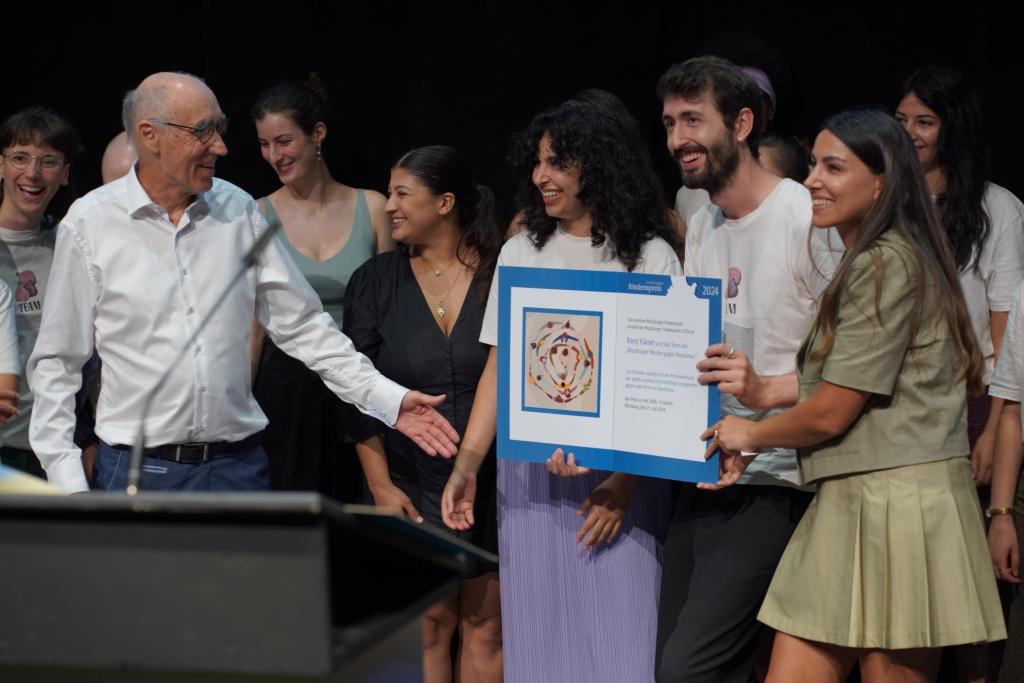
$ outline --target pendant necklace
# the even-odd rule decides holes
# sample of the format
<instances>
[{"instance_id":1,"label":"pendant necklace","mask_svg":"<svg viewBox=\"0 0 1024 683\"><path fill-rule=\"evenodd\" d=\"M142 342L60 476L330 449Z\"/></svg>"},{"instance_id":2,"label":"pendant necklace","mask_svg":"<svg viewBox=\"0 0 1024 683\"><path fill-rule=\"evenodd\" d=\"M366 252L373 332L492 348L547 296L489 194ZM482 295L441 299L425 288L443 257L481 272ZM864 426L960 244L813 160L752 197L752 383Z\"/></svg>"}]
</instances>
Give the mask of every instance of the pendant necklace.
<instances>
[{"instance_id":1,"label":"pendant necklace","mask_svg":"<svg viewBox=\"0 0 1024 683\"><path fill-rule=\"evenodd\" d=\"M460 268L444 296L439 300L437 308L434 311L437 316L443 319L446 313L445 302L448 297L461 277L462 271L465 268Z\"/></svg>"}]
</instances>

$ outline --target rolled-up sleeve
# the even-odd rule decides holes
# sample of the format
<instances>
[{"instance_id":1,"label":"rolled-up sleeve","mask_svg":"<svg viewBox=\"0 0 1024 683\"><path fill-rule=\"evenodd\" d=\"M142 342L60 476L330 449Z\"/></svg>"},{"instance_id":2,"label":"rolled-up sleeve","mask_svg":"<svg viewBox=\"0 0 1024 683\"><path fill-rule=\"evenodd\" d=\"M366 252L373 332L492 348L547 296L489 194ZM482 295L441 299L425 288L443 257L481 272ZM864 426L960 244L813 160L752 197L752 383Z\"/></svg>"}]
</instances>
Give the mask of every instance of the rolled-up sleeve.
<instances>
[{"instance_id":1,"label":"rolled-up sleeve","mask_svg":"<svg viewBox=\"0 0 1024 683\"><path fill-rule=\"evenodd\" d=\"M1002 345L989 388L989 394L995 397L1020 402L1024 399L1022 384L1024 380L1024 282L1018 286L1014 296Z\"/></svg>"},{"instance_id":2,"label":"rolled-up sleeve","mask_svg":"<svg viewBox=\"0 0 1024 683\"><path fill-rule=\"evenodd\" d=\"M75 395L81 385L81 368L92 356L94 315L99 287L98 277L91 268L88 246L72 224L62 224L58 230L52 267L39 333L27 366L27 375L35 396L29 431L32 448L46 472L50 483L68 493L87 491L89 487L82 465L80 449L74 445L75 415Z\"/></svg>"}]
</instances>

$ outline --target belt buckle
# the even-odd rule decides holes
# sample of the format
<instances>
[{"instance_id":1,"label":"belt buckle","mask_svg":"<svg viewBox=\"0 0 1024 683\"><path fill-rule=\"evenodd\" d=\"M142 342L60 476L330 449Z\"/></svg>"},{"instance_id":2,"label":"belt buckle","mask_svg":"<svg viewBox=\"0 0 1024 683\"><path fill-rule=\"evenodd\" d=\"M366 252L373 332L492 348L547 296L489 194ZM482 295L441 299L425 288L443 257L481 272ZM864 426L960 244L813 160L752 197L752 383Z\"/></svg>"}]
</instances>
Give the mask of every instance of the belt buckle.
<instances>
[{"instance_id":1,"label":"belt buckle","mask_svg":"<svg viewBox=\"0 0 1024 683\"><path fill-rule=\"evenodd\" d=\"M202 458L197 462L206 462L209 455L209 442L203 443L193 443L179 444L175 446L174 455L174 461L180 463L182 462L181 456L182 452L182 448L193 448L198 446L202 446ZM189 461L193 463L198 461Z\"/></svg>"}]
</instances>

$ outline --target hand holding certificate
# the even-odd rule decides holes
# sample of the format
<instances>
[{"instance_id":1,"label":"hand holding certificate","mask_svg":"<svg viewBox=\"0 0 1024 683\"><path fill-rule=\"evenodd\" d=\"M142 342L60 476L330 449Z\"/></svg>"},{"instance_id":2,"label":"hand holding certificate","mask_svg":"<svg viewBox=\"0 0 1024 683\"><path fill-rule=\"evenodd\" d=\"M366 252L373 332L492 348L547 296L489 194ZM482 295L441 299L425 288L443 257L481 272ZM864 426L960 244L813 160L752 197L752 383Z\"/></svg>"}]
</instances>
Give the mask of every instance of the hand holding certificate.
<instances>
[{"instance_id":1,"label":"hand holding certificate","mask_svg":"<svg viewBox=\"0 0 1024 683\"><path fill-rule=\"evenodd\" d=\"M698 382L697 365L709 345L717 344L721 335L721 285L720 280L645 274L502 267L499 276L498 457L547 463L553 473L569 476L591 468L691 481L717 481L718 460L704 461L705 446L693 437L719 418L718 389ZM742 371L722 365L704 372L730 372L731 381L745 381ZM573 455L572 462L553 452L560 447Z\"/></svg>"}]
</instances>

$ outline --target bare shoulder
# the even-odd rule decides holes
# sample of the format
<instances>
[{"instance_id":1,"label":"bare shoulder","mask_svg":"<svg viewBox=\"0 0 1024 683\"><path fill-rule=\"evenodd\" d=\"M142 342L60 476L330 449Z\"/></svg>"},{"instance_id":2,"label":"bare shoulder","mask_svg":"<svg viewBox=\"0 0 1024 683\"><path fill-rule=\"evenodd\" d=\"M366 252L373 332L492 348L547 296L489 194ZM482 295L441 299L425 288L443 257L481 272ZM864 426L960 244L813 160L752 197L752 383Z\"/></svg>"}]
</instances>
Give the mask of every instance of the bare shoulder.
<instances>
[{"instance_id":1,"label":"bare shoulder","mask_svg":"<svg viewBox=\"0 0 1024 683\"><path fill-rule=\"evenodd\" d=\"M376 211L383 212L388 199L381 193L377 191L369 189L363 189L368 208L371 212Z\"/></svg>"}]
</instances>

